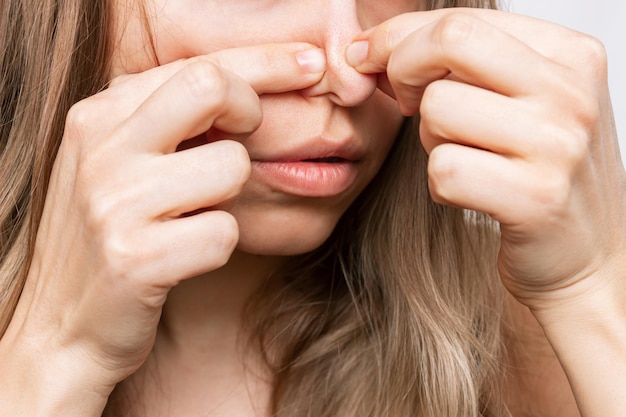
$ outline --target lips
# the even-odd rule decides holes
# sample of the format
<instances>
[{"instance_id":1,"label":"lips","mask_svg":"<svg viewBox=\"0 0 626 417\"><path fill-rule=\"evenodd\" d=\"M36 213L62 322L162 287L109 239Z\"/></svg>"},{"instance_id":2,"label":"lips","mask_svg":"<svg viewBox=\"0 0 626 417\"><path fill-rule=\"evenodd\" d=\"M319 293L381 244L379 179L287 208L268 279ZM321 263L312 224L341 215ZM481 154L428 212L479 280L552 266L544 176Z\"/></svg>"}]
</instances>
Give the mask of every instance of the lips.
<instances>
[{"instance_id":1,"label":"lips","mask_svg":"<svg viewBox=\"0 0 626 417\"><path fill-rule=\"evenodd\" d=\"M365 153L363 146L354 138L338 139L319 136L304 140L291 140L278 142L288 146L277 148L270 145L259 146L260 141L256 141L252 144L244 137L242 141L248 149L252 165L252 181L264 184L275 192L306 197L330 197L338 195L348 190L356 182L358 175L358 166ZM180 150L221 140L232 138L229 134L213 129L200 136L178 146Z\"/></svg>"},{"instance_id":2,"label":"lips","mask_svg":"<svg viewBox=\"0 0 626 417\"><path fill-rule=\"evenodd\" d=\"M337 163L345 161L343 158L337 157L328 157L324 158L317 158L305 160L304 162L320 162L333 163Z\"/></svg>"},{"instance_id":3,"label":"lips","mask_svg":"<svg viewBox=\"0 0 626 417\"><path fill-rule=\"evenodd\" d=\"M268 162L252 161L252 177L267 185L274 191L305 197L332 197L347 191L357 178L357 168L355 163L345 161L333 163L325 162Z\"/></svg>"},{"instance_id":4,"label":"lips","mask_svg":"<svg viewBox=\"0 0 626 417\"><path fill-rule=\"evenodd\" d=\"M281 141L287 146L281 147L276 147L273 149L269 147L261 149L249 149L251 159L256 161L287 162L303 161L310 162L327 162L332 163L345 161L356 162L363 158L365 152L360 145L359 141L349 138L340 140L323 137L315 137L313 138L300 141L295 140Z\"/></svg>"},{"instance_id":5,"label":"lips","mask_svg":"<svg viewBox=\"0 0 626 417\"><path fill-rule=\"evenodd\" d=\"M251 154L254 180L264 183L274 191L294 195L306 197L332 197L347 191L356 182L359 162L364 156L364 152L355 140L334 141L321 137L317 137L303 142L288 149L280 149L272 151L268 154Z\"/></svg>"}]
</instances>

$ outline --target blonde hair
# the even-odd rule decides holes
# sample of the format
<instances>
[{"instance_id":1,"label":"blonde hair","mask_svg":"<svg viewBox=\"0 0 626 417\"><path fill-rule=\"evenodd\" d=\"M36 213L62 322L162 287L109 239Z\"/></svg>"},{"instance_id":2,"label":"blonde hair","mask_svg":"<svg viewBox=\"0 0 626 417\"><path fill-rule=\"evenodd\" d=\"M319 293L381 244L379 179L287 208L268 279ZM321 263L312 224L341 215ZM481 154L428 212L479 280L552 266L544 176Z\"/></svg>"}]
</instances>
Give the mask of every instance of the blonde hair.
<instances>
[{"instance_id":1,"label":"blonde hair","mask_svg":"<svg viewBox=\"0 0 626 417\"><path fill-rule=\"evenodd\" d=\"M61 2L54 0L5 0L0 4L0 185L0 303L0 337L10 321L26 278L36 234L45 199L50 173L62 135L65 117L71 105L103 88L108 74L108 23L107 0L69 0Z\"/></svg>"},{"instance_id":2,"label":"blonde hair","mask_svg":"<svg viewBox=\"0 0 626 417\"><path fill-rule=\"evenodd\" d=\"M276 378L272 405L275 416L449 416L468 417L505 415L498 388L503 379L503 352L500 331L501 294L495 266L497 246L496 229L486 217L435 204L428 196L425 153L416 137L417 119L408 122L380 174L343 217L331 238L322 248L304 257L284 279L268 288L254 303L256 335Z\"/></svg>"},{"instance_id":3,"label":"blonde hair","mask_svg":"<svg viewBox=\"0 0 626 417\"><path fill-rule=\"evenodd\" d=\"M275 376L271 410L275 416L451 416L460 417L499 416L505 413L498 390L503 360L500 314L501 296L495 269L497 230L484 216L434 204L429 197L426 172L427 158L417 139L417 118L408 120L381 172L345 214L330 239L321 248L300 258L249 305L258 313L249 322ZM16 306L28 270L36 231L43 207L52 163L62 136L64 117L72 104L100 90L106 84L110 60L109 13L106 0L4 0L0 6L0 276L0 336L4 332ZM427 1L429 9L464 6L496 8L493 0Z\"/></svg>"}]
</instances>

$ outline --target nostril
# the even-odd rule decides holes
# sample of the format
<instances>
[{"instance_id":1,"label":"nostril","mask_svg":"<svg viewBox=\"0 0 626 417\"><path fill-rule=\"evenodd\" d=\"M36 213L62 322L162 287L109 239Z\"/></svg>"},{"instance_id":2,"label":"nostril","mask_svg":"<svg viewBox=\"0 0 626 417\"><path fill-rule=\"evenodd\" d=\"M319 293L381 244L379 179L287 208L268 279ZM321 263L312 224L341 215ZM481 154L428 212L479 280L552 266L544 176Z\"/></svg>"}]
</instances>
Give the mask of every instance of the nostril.
<instances>
[{"instance_id":1,"label":"nostril","mask_svg":"<svg viewBox=\"0 0 626 417\"><path fill-rule=\"evenodd\" d=\"M302 90L302 94L307 97L323 96L327 95L330 100L338 105L346 107L352 107L357 106L369 99L375 92L377 85L377 79L376 75L366 74L359 73L344 60L343 54L332 57L328 57L327 69L320 82L315 85Z\"/></svg>"},{"instance_id":2,"label":"nostril","mask_svg":"<svg viewBox=\"0 0 626 417\"><path fill-rule=\"evenodd\" d=\"M359 19L359 11L361 7L357 7L357 2L341 0L329 0L324 2L328 7L324 13L319 13L316 18L317 26L314 27L309 41L315 37L314 43L325 50L327 64L326 71L318 84L308 88L301 93L307 96L320 96L325 95L336 104L347 107L357 106L365 101L375 93L377 82L377 75L359 73L347 60L347 48L352 44L355 37L363 31ZM367 44L357 45L357 55L367 54Z\"/></svg>"},{"instance_id":3,"label":"nostril","mask_svg":"<svg viewBox=\"0 0 626 417\"><path fill-rule=\"evenodd\" d=\"M350 107L356 106L361 104L371 97L374 93L376 89L377 80L376 76L360 74L350 67L349 70L335 81L337 85L334 89L334 91L336 98L334 102L339 105Z\"/></svg>"}]
</instances>

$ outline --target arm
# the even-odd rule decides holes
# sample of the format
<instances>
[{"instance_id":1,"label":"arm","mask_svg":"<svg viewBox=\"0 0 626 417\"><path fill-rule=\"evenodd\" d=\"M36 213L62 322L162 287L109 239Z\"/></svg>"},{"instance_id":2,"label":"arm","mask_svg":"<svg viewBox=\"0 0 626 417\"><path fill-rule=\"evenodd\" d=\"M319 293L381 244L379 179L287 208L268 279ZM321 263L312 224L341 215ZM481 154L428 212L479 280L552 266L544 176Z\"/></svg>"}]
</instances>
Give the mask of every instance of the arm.
<instances>
[{"instance_id":1,"label":"arm","mask_svg":"<svg viewBox=\"0 0 626 417\"><path fill-rule=\"evenodd\" d=\"M554 349L568 377L578 405L583 416L626 416L626 264L623 260L602 271L595 279L614 283L614 285L600 285L596 288L591 288L584 292L584 296L572 295L564 302L534 310L534 314L537 318Z\"/></svg>"},{"instance_id":2,"label":"arm","mask_svg":"<svg viewBox=\"0 0 626 417\"><path fill-rule=\"evenodd\" d=\"M237 196L247 181L251 163L245 147L236 141L221 140L176 153L179 143L204 133L214 126L225 132L244 135L257 129L262 120L259 94L297 90L317 83L324 72L298 63L299 53L311 53L323 59L323 54L310 44L297 43L264 45L219 51L209 55L170 63L140 73L118 77L105 91L77 103L68 113L64 136L54 164L30 269L16 311L5 335L0 339L0 416L100 416L113 387L138 369L152 349L161 310L170 289L182 281L226 264L238 240L238 227L232 215L214 207ZM262 65L272 61L272 68Z\"/></svg>"},{"instance_id":3,"label":"arm","mask_svg":"<svg viewBox=\"0 0 626 417\"><path fill-rule=\"evenodd\" d=\"M420 135L423 146L430 155L428 169L431 195L436 202L485 212L499 222L502 234L498 265L503 284L516 299L531 310L544 331L565 370L583 416L622 417L626 412L626 310L625 274L626 268L626 174L620 158L607 84L606 56L602 45L593 38L546 22L497 11L473 9L449 9L401 15L362 33L347 50L345 58L361 72L381 74L379 87L397 99L404 115L420 114Z\"/></svg>"},{"instance_id":4,"label":"arm","mask_svg":"<svg viewBox=\"0 0 626 417\"><path fill-rule=\"evenodd\" d=\"M527 307L521 304L510 295L506 299L502 330L507 353L505 379L503 387L504 400L512 416L539 415L543 417L581 417L568 379L560 362L537 320Z\"/></svg>"},{"instance_id":5,"label":"arm","mask_svg":"<svg viewBox=\"0 0 626 417\"><path fill-rule=\"evenodd\" d=\"M17 346L4 339L0 346L0 372L2 382L0 386L0 417L42 417L53 416L76 417L100 417L113 387L101 386L90 371L89 367L74 360L68 352L50 352L49 346L32 344L23 346Z\"/></svg>"}]
</instances>

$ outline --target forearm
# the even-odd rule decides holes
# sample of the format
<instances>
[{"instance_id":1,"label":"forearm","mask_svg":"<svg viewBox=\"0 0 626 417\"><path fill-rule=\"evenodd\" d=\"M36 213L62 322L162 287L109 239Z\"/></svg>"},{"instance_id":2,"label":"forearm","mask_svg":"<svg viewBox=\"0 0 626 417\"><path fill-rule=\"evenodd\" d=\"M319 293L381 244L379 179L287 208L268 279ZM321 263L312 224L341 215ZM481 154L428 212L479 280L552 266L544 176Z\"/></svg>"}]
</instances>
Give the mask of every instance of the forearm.
<instances>
[{"instance_id":1,"label":"forearm","mask_svg":"<svg viewBox=\"0 0 626 417\"><path fill-rule=\"evenodd\" d=\"M584 298L578 298L575 302L563 303L557 308L534 312L566 372L580 410L583 417L626 417L626 285L620 282L625 280L626 269L614 272L623 276L611 280L615 285L608 285L595 291Z\"/></svg>"},{"instance_id":2,"label":"forearm","mask_svg":"<svg viewBox=\"0 0 626 417\"><path fill-rule=\"evenodd\" d=\"M5 339L0 342L0 417L48 417L53 416L76 417L100 417L105 406L108 397L107 388L99 386L87 367L77 361L72 359L72 355L41 351L38 346L13 343Z\"/></svg>"}]
</instances>

